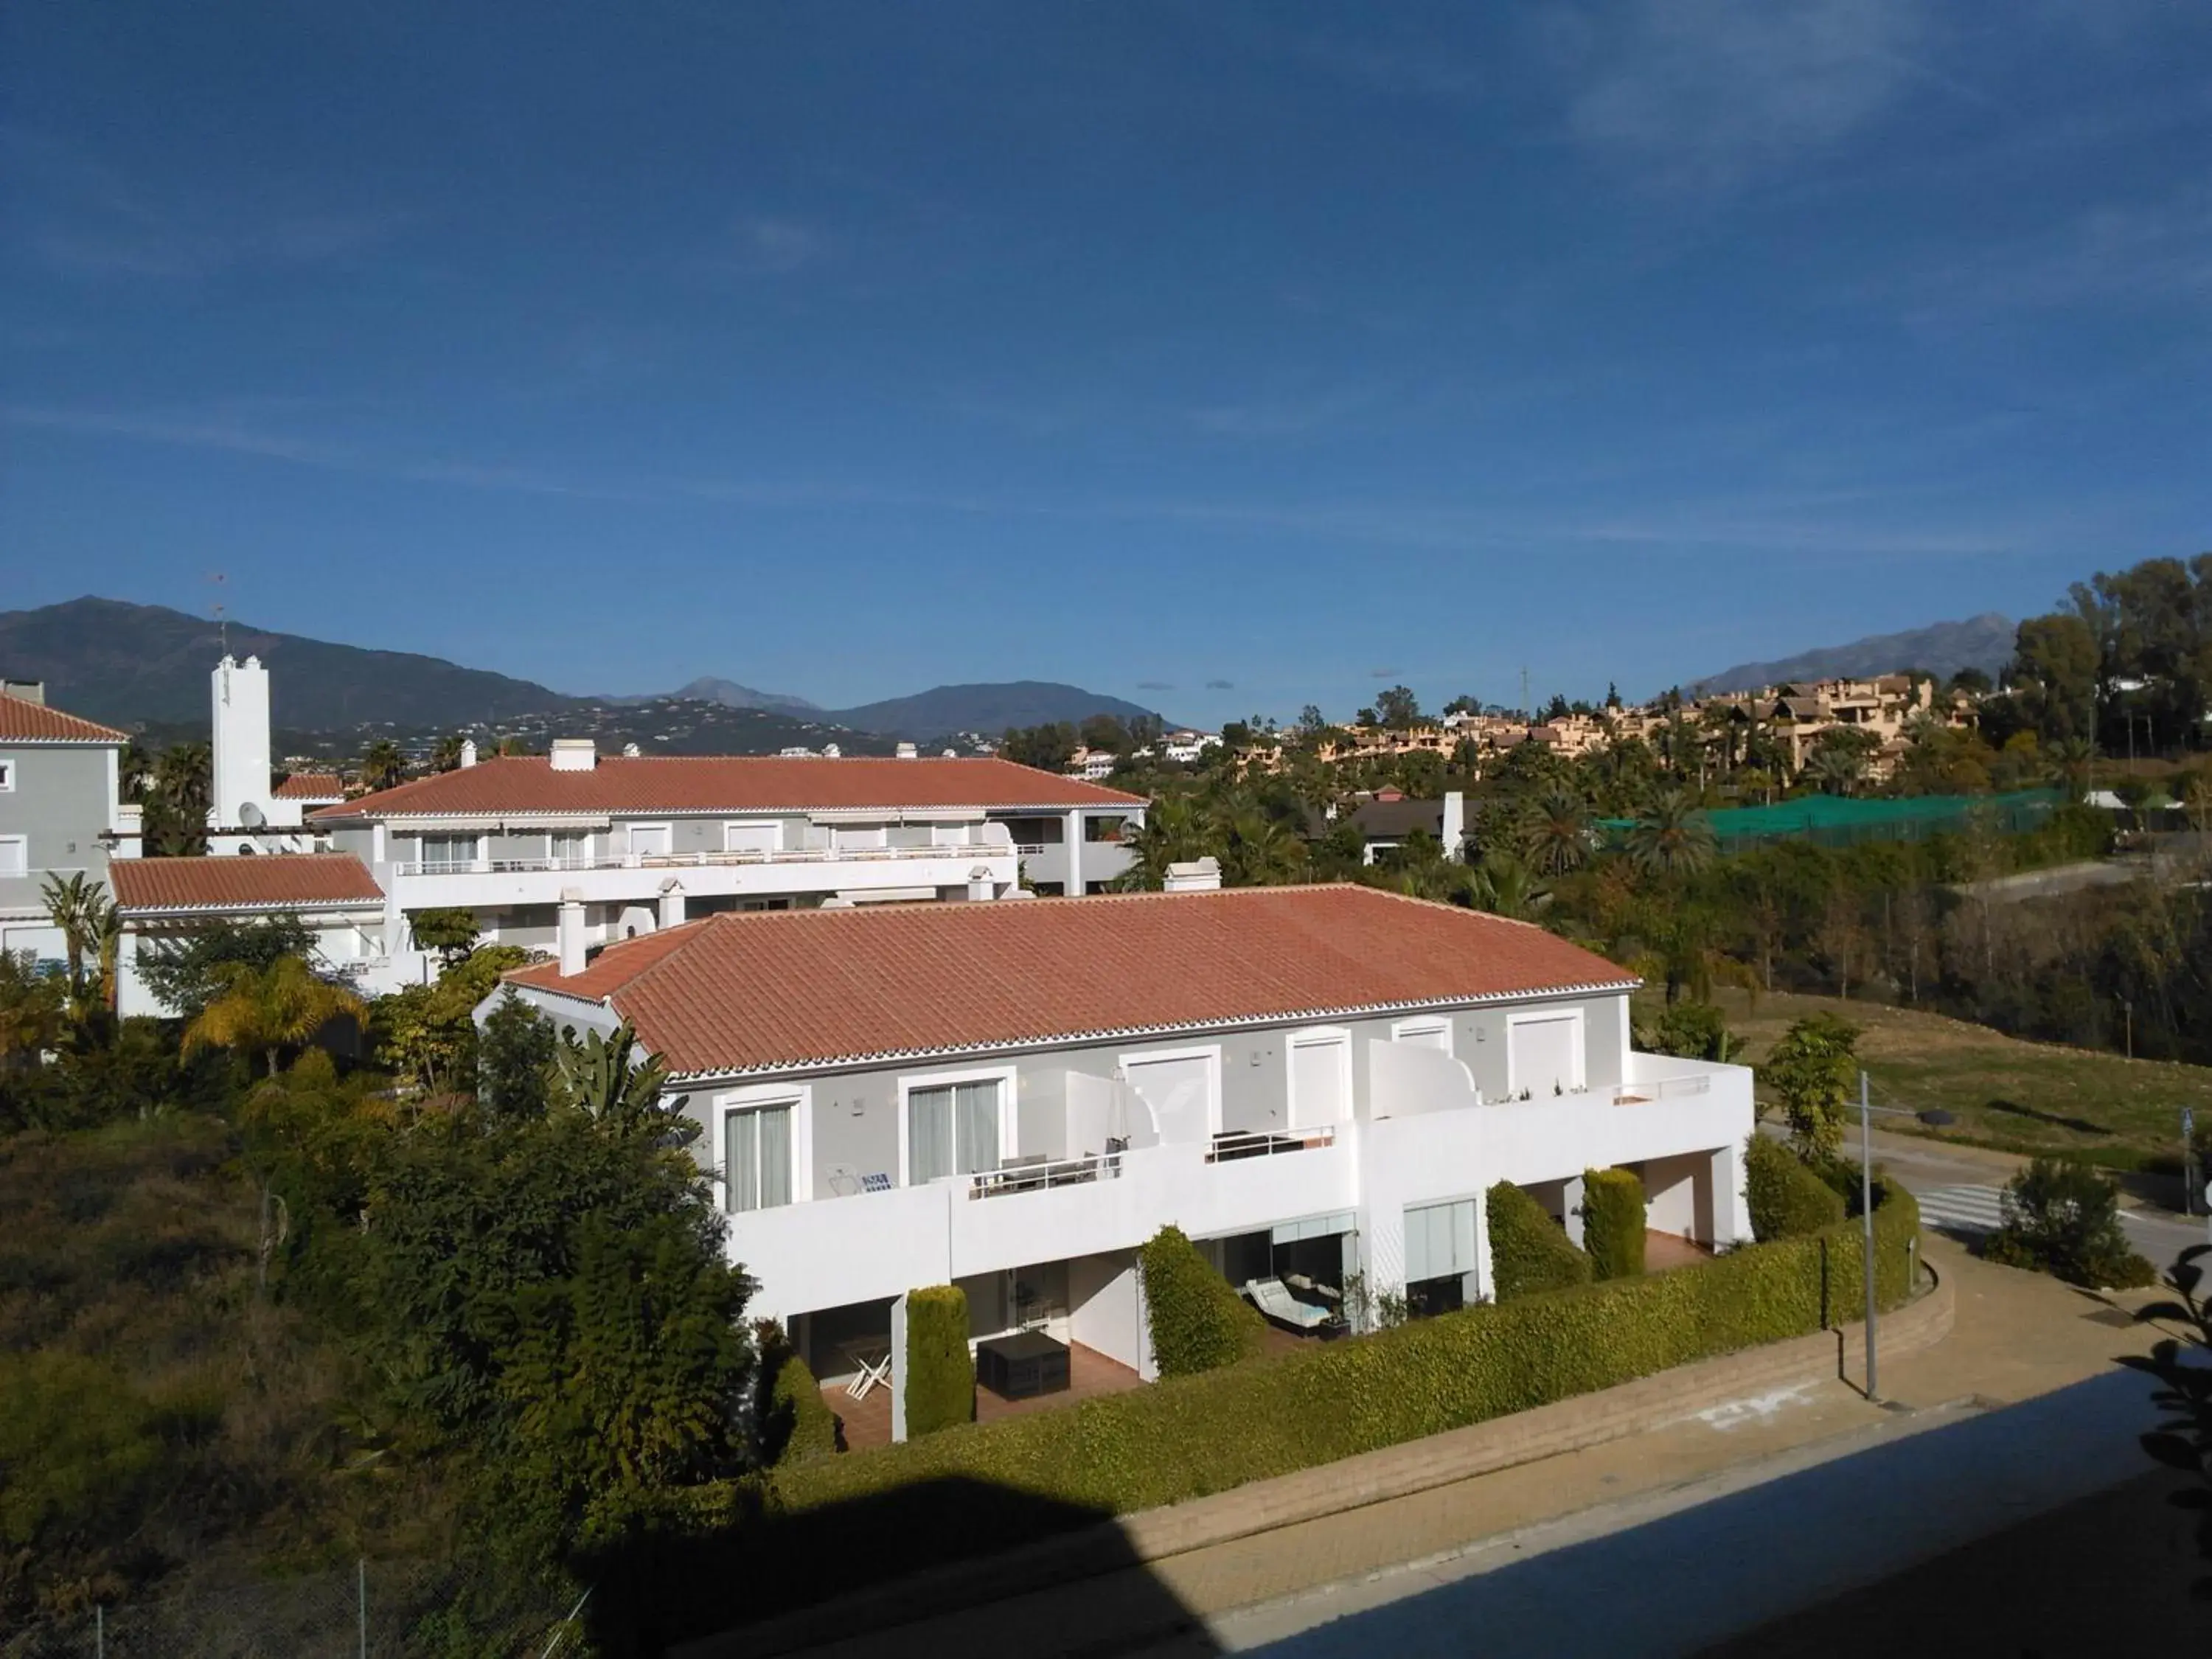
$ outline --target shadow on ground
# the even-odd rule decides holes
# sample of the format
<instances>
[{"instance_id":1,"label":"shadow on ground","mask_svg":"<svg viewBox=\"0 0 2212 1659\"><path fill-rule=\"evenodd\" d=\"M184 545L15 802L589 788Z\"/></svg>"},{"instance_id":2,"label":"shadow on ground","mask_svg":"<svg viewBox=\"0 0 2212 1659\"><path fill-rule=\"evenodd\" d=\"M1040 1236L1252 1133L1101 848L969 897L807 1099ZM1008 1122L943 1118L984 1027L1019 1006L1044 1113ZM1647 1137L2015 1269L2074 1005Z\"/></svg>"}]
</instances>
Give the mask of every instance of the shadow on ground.
<instances>
[{"instance_id":1,"label":"shadow on ground","mask_svg":"<svg viewBox=\"0 0 2212 1659\"><path fill-rule=\"evenodd\" d=\"M2050 1656L2141 1650L2212 1652L2212 1605L2190 1602L2190 1516L2163 1503L2136 1437L2153 1419L2144 1379L2118 1370L2017 1406L1980 1413L1595 1536L1565 1522L1565 1543L1547 1549L1545 1528L1469 1559L1469 1576L1285 1637L1260 1650L1279 1659L1482 1655L1630 1659L1717 1651L1735 1659L1770 1652ZM1835 1642L1804 1610L1842 1596L1849 1604L1856 1643ZM1258 1644L1267 1626L1231 1620L1220 1627L1237 1647ZM1952 1578L1923 1565L1972 1553L1979 1571ZM2021 1571L2008 1571L1992 1535L2017 1528ZM2092 1524L2061 1509L2088 1499ZM1939 1627L1974 1632L1972 1640L1936 1638Z\"/></svg>"},{"instance_id":2,"label":"shadow on ground","mask_svg":"<svg viewBox=\"0 0 2212 1659\"><path fill-rule=\"evenodd\" d=\"M1074 1580L1115 1575L1115 1623L1134 1643L1174 1636L1201 1643L1184 1651L1212 1652L1195 1615L1149 1572L1107 1513L966 1478L946 1478L791 1515L757 1515L716 1538L673 1538L646 1543L602 1565L595 1576L593 1639L608 1656L682 1655L684 1659L717 1659L799 1650L860 1638L890 1654L908 1650L900 1633L919 1623Z\"/></svg>"}]
</instances>

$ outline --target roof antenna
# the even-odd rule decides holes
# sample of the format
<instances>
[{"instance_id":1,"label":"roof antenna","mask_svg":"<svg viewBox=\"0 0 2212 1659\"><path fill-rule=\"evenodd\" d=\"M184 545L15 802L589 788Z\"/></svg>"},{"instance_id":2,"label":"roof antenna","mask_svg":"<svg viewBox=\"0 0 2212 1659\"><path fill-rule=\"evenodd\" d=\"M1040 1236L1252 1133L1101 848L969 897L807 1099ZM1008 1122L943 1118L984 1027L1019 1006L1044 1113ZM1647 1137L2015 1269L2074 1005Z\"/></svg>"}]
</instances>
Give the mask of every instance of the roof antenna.
<instances>
[{"instance_id":1,"label":"roof antenna","mask_svg":"<svg viewBox=\"0 0 2212 1659\"><path fill-rule=\"evenodd\" d=\"M217 621L222 655L227 659L230 654L228 641L227 606L218 599L210 607L210 617ZM207 580L220 591L223 591L228 580L226 573L214 572L208 574Z\"/></svg>"}]
</instances>

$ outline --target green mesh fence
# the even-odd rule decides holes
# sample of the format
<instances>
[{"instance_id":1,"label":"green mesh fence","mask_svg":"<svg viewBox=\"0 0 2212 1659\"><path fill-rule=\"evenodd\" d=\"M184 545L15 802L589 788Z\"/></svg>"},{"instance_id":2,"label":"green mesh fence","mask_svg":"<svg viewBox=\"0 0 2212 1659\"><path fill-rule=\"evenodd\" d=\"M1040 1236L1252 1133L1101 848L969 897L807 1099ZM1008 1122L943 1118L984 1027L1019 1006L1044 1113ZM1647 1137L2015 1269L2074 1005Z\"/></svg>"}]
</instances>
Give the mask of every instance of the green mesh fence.
<instances>
[{"instance_id":1,"label":"green mesh fence","mask_svg":"<svg viewBox=\"0 0 2212 1659\"><path fill-rule=\"evenodd\" d=\"M1723 852L1734 853L1787 839L1803 839L1837 848L1873 842L1922 840L1939 834L1962 834L1978 819L2000 833L2020 834L2039 828L2065 798L2060 790L2033 790L1996 795L1937 795L1888 799L1858 799L1814 794L1769 805L1714 811L1706 814ZM1601 820L1601 827L1611 836L1620 836L1633 827L1633 819Z\"/></svg>"}]
</instances>

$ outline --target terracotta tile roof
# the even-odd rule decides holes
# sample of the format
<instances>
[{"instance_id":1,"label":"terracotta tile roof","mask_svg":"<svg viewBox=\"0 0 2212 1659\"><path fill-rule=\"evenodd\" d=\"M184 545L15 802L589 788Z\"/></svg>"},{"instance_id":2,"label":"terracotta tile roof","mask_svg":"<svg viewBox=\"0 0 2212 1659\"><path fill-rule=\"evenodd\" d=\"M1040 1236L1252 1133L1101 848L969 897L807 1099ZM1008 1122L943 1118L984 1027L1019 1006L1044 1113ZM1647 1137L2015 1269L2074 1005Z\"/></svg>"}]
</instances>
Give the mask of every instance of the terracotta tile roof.
<instances>
[{"instance_id":1,"label":"terracotta tile roof","mask_svg":"<svg viewBox=\"0 0 2212 1659\"><path fill-rule=\"evenodd\" d=\"M690 811L956 807L1139 807L1144 798L997 759L792 758L739 757L603 757L589 770L555 771L545 757L499 758L405 783L314 814L319 818L416 815L600 811Z\"/></svg>"},{"instance_id":2,"label":"terracotta tile roof","mask_svg":"<svg viewBox=\"0 0 2212 1659\"><path fill-rule=\"evenodd\" d=\"M47 706L0 694L0 741L49 742L120 744L129 742L128 734Z\"/></svg>"},{"instance_id":3,"label":"terracotta tile roof","mask_svg":"<svg viewBox=\"0 0 2212 1659\"><path fill-rule=\"evenodd\" d=\"M310 800L338 801L344 798L343 781L337 775L324 773L294 773L276 787L274 793L276 798Z\"/></svg>"},{"instance_id":4,"label":"terracotta tile roof","mask_svg":"<svg viewBox=\"0 0 2212 1659\"><path fill-rule=\"evenodd\" d=\"M368 869L352 854L304 854L115 860L109 864L108 878L118 907L125 912L190 909L283 910L289 908L343 904L382 904L383 894Z\"/></svg>"},{"instance_id":5,"label":"terracotta tile roof","mask_svg":"<svg viewBox=\"0 0 2212 1659\"><path fill-rule=\"evenodd\" d=\"M553 963L516 970L514 981L612 1006L677 1073L723 1073L878 1057L1484 1000L1638 982L1623 969L1534 927L1350 884L720 915L605 950L580 975L564 979Z\"/></svg>"}]
</instances>

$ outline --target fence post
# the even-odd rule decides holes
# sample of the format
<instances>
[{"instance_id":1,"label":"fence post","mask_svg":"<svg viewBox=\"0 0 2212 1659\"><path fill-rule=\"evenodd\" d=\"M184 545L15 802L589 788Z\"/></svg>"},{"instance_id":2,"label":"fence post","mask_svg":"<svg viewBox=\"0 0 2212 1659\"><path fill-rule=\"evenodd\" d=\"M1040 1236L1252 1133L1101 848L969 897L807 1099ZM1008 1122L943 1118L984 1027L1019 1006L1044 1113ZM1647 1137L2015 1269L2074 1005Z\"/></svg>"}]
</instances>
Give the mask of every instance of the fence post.
<instances>
[{"instance_id":1,"label":"fence post","mask_svg":"<svg viewBox=\"0 0 2212 1659\"><path fill-rule=\"evenodd\" d=\"M366 1596L366 1559L361 1557L357 1561L357 1599L358 1649L360 1659L367 1659L368 1650Z\"/></svg>"},{"instance_id":2,"label":"fence post","mask_svg":"<svg viewBox=\"0 0 2212 1659\"><path fill-rule=\"evenodd\" d=\"M95 1659L104 1659L104 1604L95 1604Z\"/></svg>"}]
</instances>

